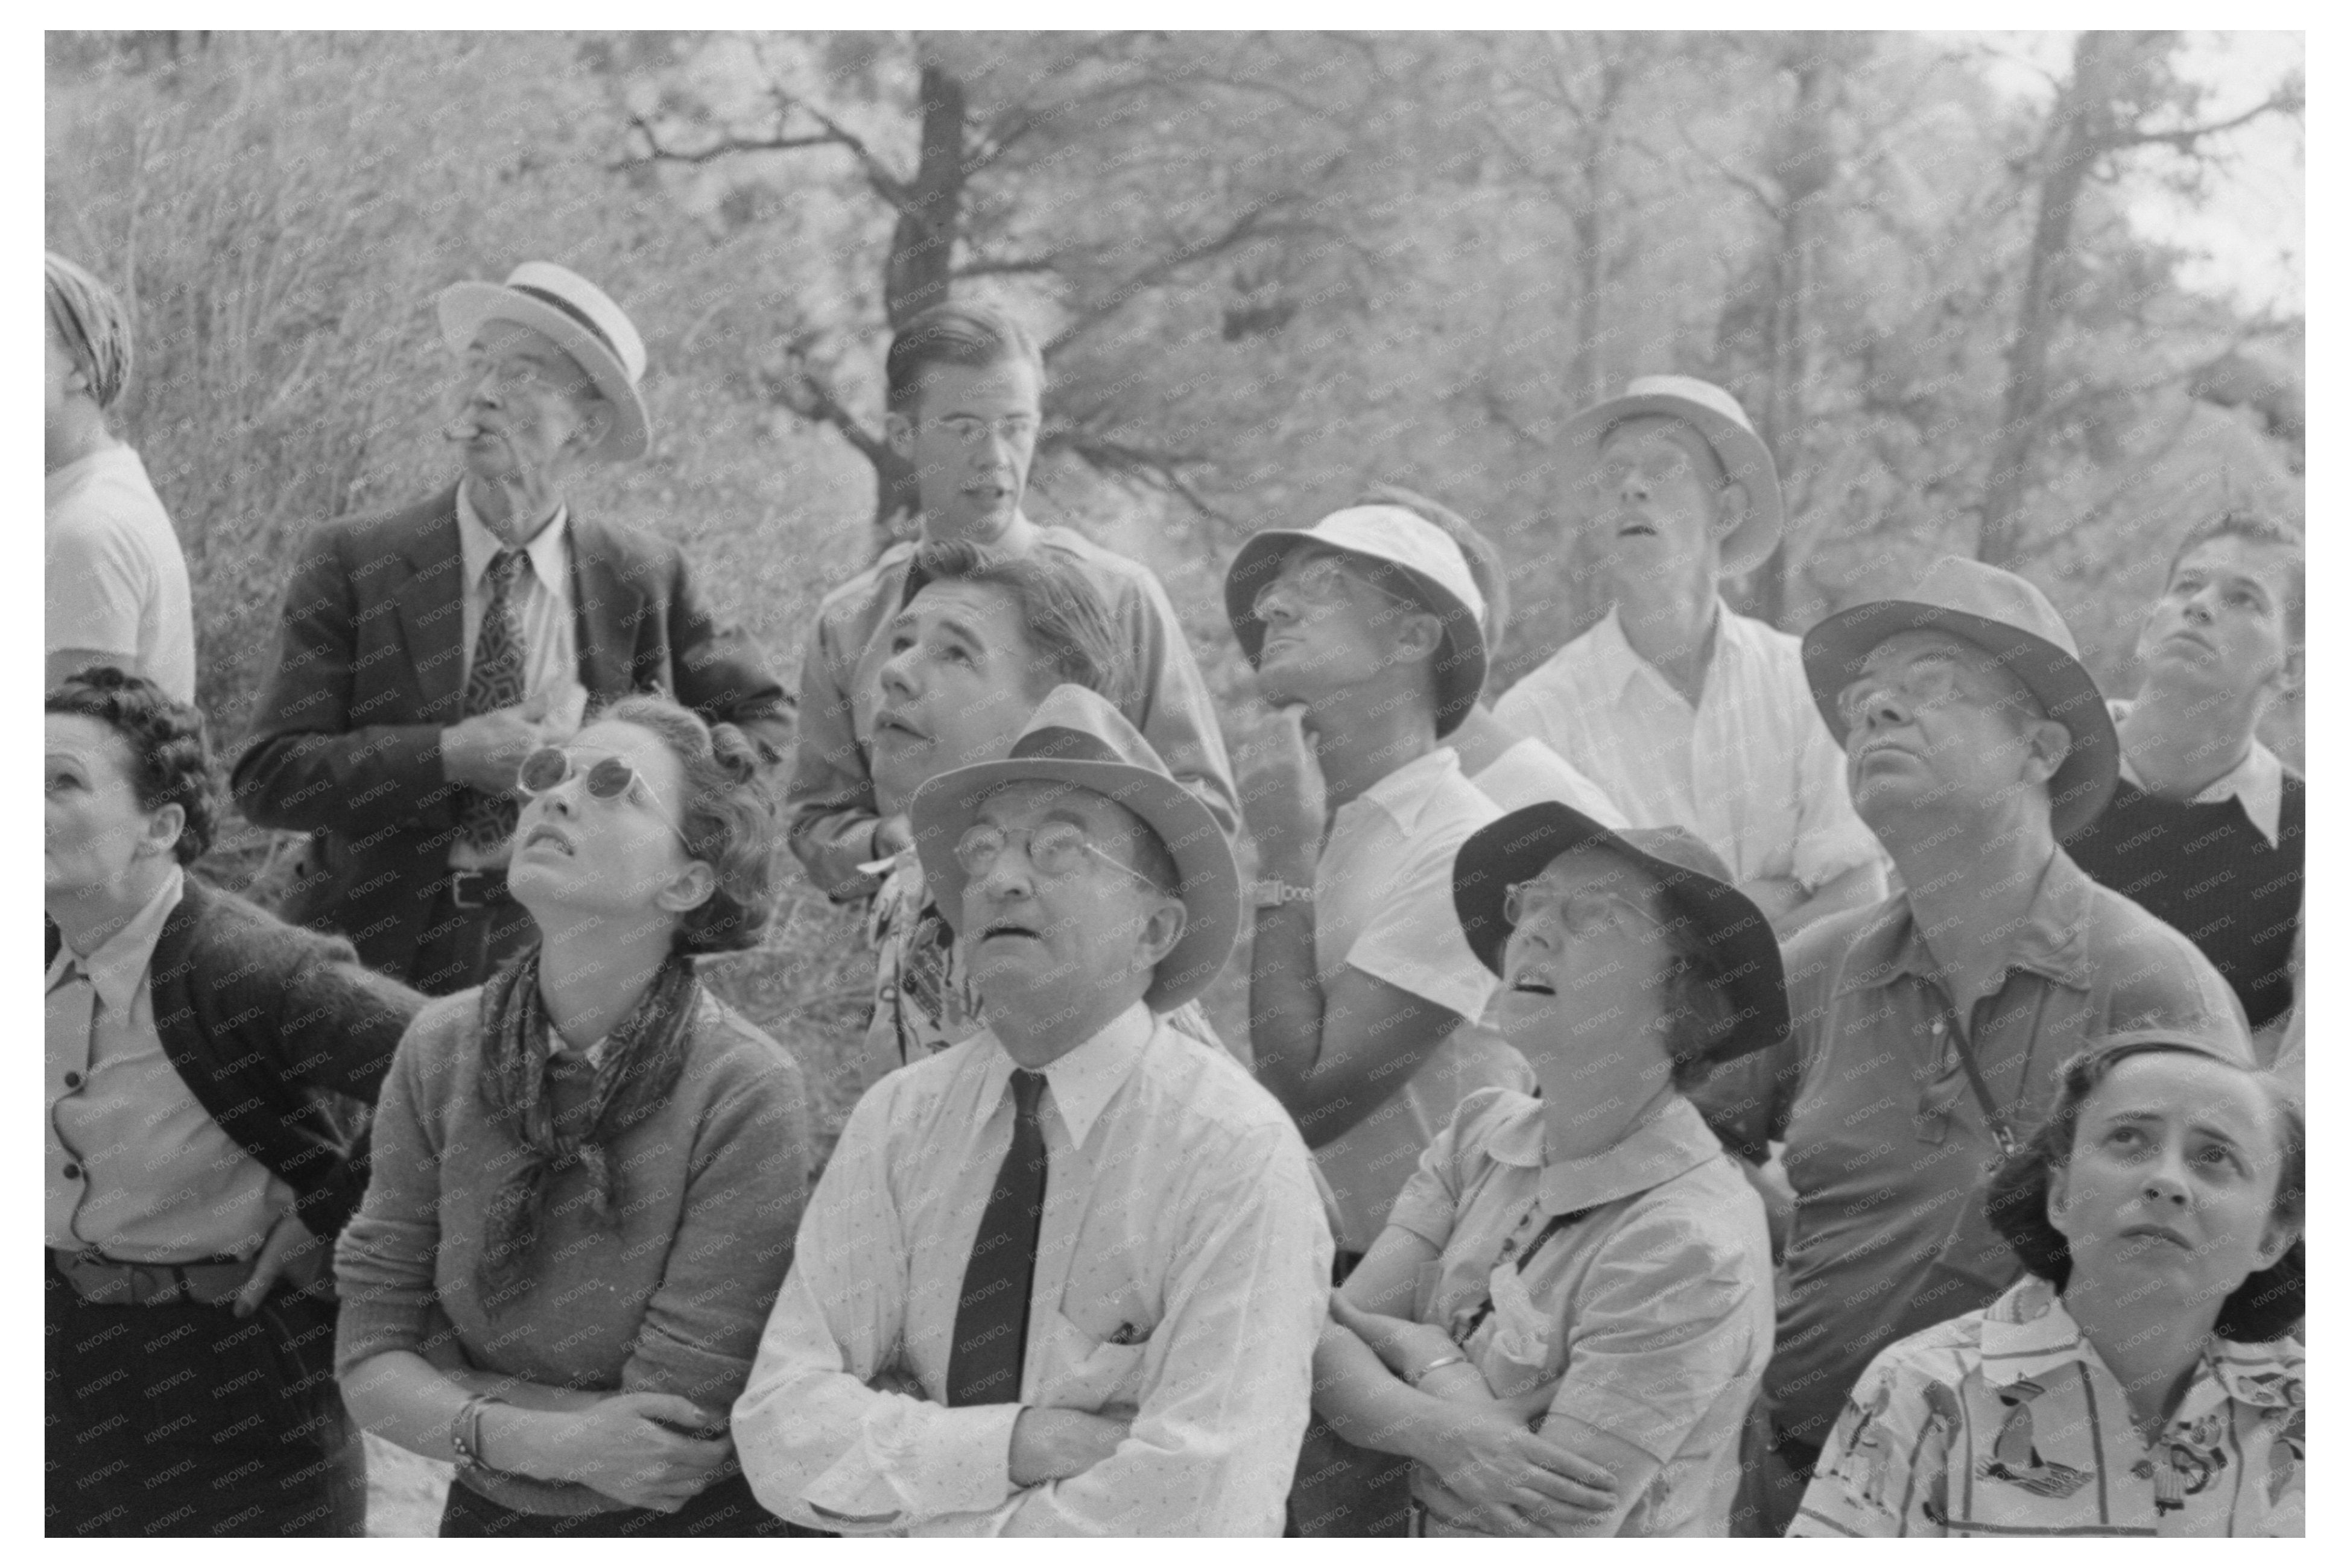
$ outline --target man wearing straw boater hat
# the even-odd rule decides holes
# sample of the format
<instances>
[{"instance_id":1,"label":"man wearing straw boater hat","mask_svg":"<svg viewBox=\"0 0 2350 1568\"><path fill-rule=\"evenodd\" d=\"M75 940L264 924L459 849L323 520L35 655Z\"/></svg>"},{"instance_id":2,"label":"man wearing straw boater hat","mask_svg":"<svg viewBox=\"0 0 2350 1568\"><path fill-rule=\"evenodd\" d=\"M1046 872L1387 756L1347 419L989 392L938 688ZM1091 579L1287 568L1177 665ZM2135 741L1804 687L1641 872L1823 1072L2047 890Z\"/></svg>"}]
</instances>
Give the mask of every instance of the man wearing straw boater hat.
<instances>
[{"instance_id":1,"label":"man wearing straw boater hat","mask_svg":"<svg viewBox=\"0 0 2350 1568\"><path fill-rule=\"evenodd\" d=\"M1203 992L1228 957L1239 923L1238 873L1218 821L1106 699L1065 684L1042 701L1004 760L955 769L920 786L908 817L937 905L953 922L984 1004L986 1029L887 1076L858 1103L806 1214L793 1263L732 1426L746 1472L763 1505L801 1524L846 1534L1274 1534L1308 1412L1311 1355L1326 1308L1332 1247L1302 1142L1279 1106L1229 1055L1174 1031L1161 1016Z\"/></svg>"},{"instance_id":2,"label":"man wearing straw boater hat","mask_svg":"<svg viewBox=\"0 0 2350 1568\"><path fill-rule=\"evenodd\" d=\"M473 985L527 939L530 921L504 890L519 761L532 750L576 731L588 704L659 688L712 720L735 722L775 761L789 740L791 701L748 641L714 623L676 545L639 529L578 515L565 491L590 464L635 461L650 447L643 344L628 316L595 285L552 263L518 265L503 285L465 281L442 291L436 304L442 339L461 358L457 415L442 433L457 447L462 476L430 500L390 514L330 522L306 542L284 607L278 657L258 701L254 740L234 773L237 800L255 823L313 836L286 911L293 919L348 933L366 961L438 994Z\"/></svg>"},{"instance_id":3,"label":"man wearing straw boater hat","mask_svg":"<svg viewBox=\"0 0 2350 1568\"><path fill-rule=\"evenodd\" d=\"M1584 535L1613 596L1608 615L1517 683L1494 704L1498 720L1543 741L1591 779L1638 826L1686 826L1721 856L1783 939L1812 919L1873 901L1884 893L1880 857L1843 789L1842 762L1810 703L1794 637L1729 609L1717 585L1765 561L1783 534L1783 504L1773 460L1734 398L1719 387L1687 376L1638 377L1622 395L1578 414L1562 434L1562 448L1595 487Z\"/></svg>"},{"instance_id":4,"label":"man wearing straw boater hat","mask_svg":"<svg viewBox=\"0 0 2350 1568\"><path fill-rule=\"evenodd\" d=\"M1935 562L1902 598L1863 604L1825 619L1803 641L1804 667L1821 714L1845 748L1853 801L1898 867L1903 890L1870 908L1825 918L1788 943L1785 963L1794 1028L1784 1044L1733 1064L1694 1093L1725 1146L1760 1165L1777 1140L1796 1202L1782 1273L1776 1347L1749 1425L1739 1532L1782 1534L1846 1397L1871 1358L1894 1339L1985 1305L2014 1281L2022 1264L1983 1216L1987 1168L2032 1130L2052 1098L2060 1064L2090 1040L2128 1027L2194 1028L2249 1047L2233 992L2187 938L2087 877L2057 844L2103 810L2117 778L2115 726L2065 624L2038 588L2014 574L1952 556Z\"/></svg>"}]
</instances>

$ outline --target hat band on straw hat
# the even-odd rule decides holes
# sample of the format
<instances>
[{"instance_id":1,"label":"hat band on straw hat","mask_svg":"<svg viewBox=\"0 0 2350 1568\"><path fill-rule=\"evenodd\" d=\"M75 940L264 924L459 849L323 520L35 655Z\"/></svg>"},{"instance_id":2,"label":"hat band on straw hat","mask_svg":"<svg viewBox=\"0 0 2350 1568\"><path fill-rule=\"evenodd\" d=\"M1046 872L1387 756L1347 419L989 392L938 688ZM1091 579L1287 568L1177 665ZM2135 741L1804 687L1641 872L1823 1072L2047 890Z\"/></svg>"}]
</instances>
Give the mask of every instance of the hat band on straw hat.
<instances>
[{"instance_id":1,"label":"hat band on straw hat","mask_svg":"<svg viewBox=\"0 0 2350 1568\"><path fill-rule=\"evenodd\" d=\"M588 331L617 359L623 358L617 345L605 328L572 302L553 292L527 284L508 283L504 286L556 309Z\"/></svg>"}]
</instances>

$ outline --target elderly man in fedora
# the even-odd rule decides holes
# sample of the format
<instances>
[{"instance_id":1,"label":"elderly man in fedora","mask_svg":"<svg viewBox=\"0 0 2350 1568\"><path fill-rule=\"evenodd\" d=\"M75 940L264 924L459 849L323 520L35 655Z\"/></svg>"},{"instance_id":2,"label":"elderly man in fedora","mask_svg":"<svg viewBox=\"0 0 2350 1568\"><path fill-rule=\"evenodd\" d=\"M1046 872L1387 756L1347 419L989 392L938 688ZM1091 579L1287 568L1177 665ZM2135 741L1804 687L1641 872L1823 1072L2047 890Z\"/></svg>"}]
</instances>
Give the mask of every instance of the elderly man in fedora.
<instances>
[{"instance_id":1,"label":"elderly man in fedora","mask_svg":"<svg viewBox=\"0 0 2350 1568\"><path fill-rule=\"evenodd\" d=\"M1869 904L1886 891L1880 857L1844 790L1842 761L1809 701L1794 638L1728 608L1717 585L1765 561L1783 531L1783 503L1773 457L1729 392L1691 377L1656 374L1633 379L1625 394L1581 412L1567 426L1561 443L1596 489L1583 528L1615 603L1606 618L1515 684L1493 708L1502 722L1542 740L1595 783L1639 827L1686 826L1720 855L1783 938L1828 912Z\"/></svg>"},{"instance_id":2,"label":"elderly man in fedora","mask_svg":"<svg viewBox=\"0 0 2350 1568\"><path fill-rule=\"evenodd\" d=\"M803 1220L793 1265L732 1423L745 1470L763 1505L802 1524L845 1533L1274 1535L1309 1408L1311 1355L1326 1310L1331 1246L1303 1144L1279 1106L1231 1057L1170 1027L1162 1015L1201 992L1227 958L1238 928L1238 873L1218 821L1105 698L1066 684L1045 696L1004 759L956 769L920 786L908 816L937 906L953 921L985 1006L986 1029L887 1076L858 1103Z\"/></svg>"},{"instance_id":3,"label":"elderly man in fedora","mask_svg":"<svg viewBox=\"0 0 2350 1568\"><path fill-rule=\"evenodd\" d=\"M627 315L594 284L553 263L529 262L498 284L460 282L438 297L441 335L459 359L457 416L442 432L457 448L461 476L431 498L393 513L328 523L307 541L284 606L278 656L258 701L253 740L233 774L237 799L250 820L313 836L286 910L290 919L348 934L366 961L439 995L477 983L527 940L531 922L504 889L520 759L576 730L588 705L660 688L711 720L737 723L774 763L788 742L792 701L746 639L715 623L677 545L633 527L579 515L565 490L588 464L637 460L650 446L643 343Z\"/></svg>"},{"instance_id":4,"label":"elderly man in fedora","mask_svg":"<svg viewBox=\"0 0 2350 1568\"><path fill-rule=\"evenodd\" d=\"M1776 1348L1750 1423L1738 1532L1777 1535L1793 1518L1817 1454L1869 1359L1900 1336L1985 1306L2017 1278L2022 1264L1984 1216L1987 1169L2031 1133L2051 1102L2060 1064L2093 1039L2128 1028L2194 1029L2251 1052L2233 992L2185 936L2086 877L2058 844L2103 810L2116 784L2117 749L2114 723L2064 621L2037 588L2016 575L1953 556L1932 564L1903 598L1866 603L1824 619L1804 639L1804 668L1824 719L1844 744L1854 802L1898 868L1903 890L1870 908L1822 919L1788 944L1785 962L1794 1028L1783 1044L1731 1065L1693 1095L1727 1147L1759 1164L1777 1140L1797 1200L1783 1266Z\"/></svg>"}]
</instances>

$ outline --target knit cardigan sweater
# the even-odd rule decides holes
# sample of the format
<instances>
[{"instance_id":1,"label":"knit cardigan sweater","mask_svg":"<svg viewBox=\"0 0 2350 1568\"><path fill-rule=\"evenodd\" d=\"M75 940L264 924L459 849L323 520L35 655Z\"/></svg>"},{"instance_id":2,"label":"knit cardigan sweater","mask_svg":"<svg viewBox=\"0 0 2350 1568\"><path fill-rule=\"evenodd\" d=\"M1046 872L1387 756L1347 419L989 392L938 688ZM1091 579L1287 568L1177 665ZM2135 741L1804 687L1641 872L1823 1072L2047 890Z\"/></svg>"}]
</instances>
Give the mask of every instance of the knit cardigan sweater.
<instances>
[{"instance_id":1,"label":"knit cardigan sweater","mask_svg":"<svg viewBox=\"0 0 2350 1568\"><path fill-rule=\"evenodd\" d=\"M403 1031L425 1002L420 994L360 965L349 942L287 924L237 896L207 887L191 873L158 938L149 968L149 987L158 1037L176 1073L224 1132L295 1190L296 1215L314 1235L331 1240L357 1207L368 1182L367 1105L374 1100Z\"/></svg>"},{"instance_id":2,"label":"knit cardigan sweater","mask_svg":"<svg viewBox=\"0 0 2350 1568\"><path fill-rule=\"evenodd\" d=\"M477 988L428 1003L402 1041L378 1106L373 1174L361 1210L344 1232L335 1261L342 1306L336 1349L337 1376L384 1351L411 1350L442 1366L468 1366L580 1391L673 1393L723 1414L744 1386L762 1331L790 1263L812 1150L803 1074L786 1050L703 992L690 1028L683 1072L666 1106L622 1136L611 1152L623 1181L619 1228L608 1231L592 1219L587 1173L577 1165L552 1179L525 1282L494 1303L475 1289L485 1203L522 1147L487 1118L478 1088L483 1053ZM585 1485L478 1470L464 1482L495 1502L530 1513L577 1515L624 1506ZM594 1073L582 1056L563 1052L549 1062L549 1095L567 1131L583 1116Z\"/></svg>"}]
</instances>

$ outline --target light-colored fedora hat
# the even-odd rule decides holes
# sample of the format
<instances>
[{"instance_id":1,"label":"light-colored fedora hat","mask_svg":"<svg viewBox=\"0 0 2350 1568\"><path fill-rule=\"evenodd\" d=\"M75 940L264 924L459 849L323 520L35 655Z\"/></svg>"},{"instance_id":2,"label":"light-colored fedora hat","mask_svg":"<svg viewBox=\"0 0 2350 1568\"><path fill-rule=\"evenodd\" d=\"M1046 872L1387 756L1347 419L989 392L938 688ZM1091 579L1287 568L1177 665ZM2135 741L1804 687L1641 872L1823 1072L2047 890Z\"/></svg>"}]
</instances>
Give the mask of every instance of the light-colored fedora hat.
<instances>
[{"instance_id":1,"label":"light-colored fedora hat","mask_svg":"<svg viewBox=\"0 0 2350 1568\"><path fill-rule=\"evenodd\" d=\"M1169 1012L1201 995L1226 962L1239 931L1240 891L1236 862L1223 832L1201 799L1176 781L1148 741L1103 697L1083 687L1065 683L1054 689L1033 713L1004 760L968 765L934 777L917 790L908 811L918 854L937 907L950 926L960 931L967 876L952 852L990 793L1014 781L1043 780L1081 786L1126 807L1156 832L1174 862L1187 914L1183 934L1159 963L1143 1000L1156 1012Z\"/></svg>"},{"instance_id":2,"label":"light-colored fedora hat","mask_svg":"<svg viewBox=\"0 0 2350 1568\"><path fill-rule=\"evenodd\" d=\"M2077 644L2066 623L2038 587L2016 574L1963 556L1945 556L1928 566L1904 597L1862 603L1823 619L1805 635L1801 649L1807 680L1831 733L1842 746L1847 732L1837 698L1858 677L1865 659L1885 639L1902 631L1932 628L1975 644L2010 670L2070 734L2072 747L2050 783L2053 830L2061 840L2092 825L2106 807L2116 784L2119 752L2115 725L2100 691L2079 658Z\"/></svg>"},{"instance_id":3,"label":"light-colored fedora hat","mask_svg":"<svg viewBox=\"0 0 2350 1568\"><path fill-rule=\"evenodd\" d=\"M1259 591L1277 576L1284 560L1296 547L1312 544L1390 566L1405 579L1421 604L1442 621L1447 647L1436 663L1437 735L1448 735L1466 719L1484 686L1488 655L1482 630L1485 606L1460 547L1442 529L1399 505L1373 504L1347 508L1325 516L1309 530L1265 529L1245 540L1226 576L1225 597L1229 621L1253 670L1257 665L1266 630L1253 607Z\"/></svg>"},{"instance_id":4,"label":"light-colored fedora hat","mask_svg":"<svg viewBox=\"0 0 2350 1568\"><path fill-rule=\"evenodd\" d=\"M1562 445L1588 471L1596 467L1600 442L1614 424L1644 416L1667 416L1689 422L1710 443L1731 480L1743 485L1748 500L1747 516L1721 545L1721 572L1729 576L1742 574L1765 560L1783 536L1784 503L1773 459L1735 398L1715 384L1681 375L1650 375L1634 379L1622 395L1578 413L1562 431Z\"/></svg>"},{"instance_id":5,"label":"light-colored fedora hat","mask_svg":"<svg viewBox=\"0 0 2350 1568\"><path fill-rule=\"evenodd\" d=\"M627 315L601 289L567 269L548 262L526 262L515 268L502 286L472 280L450 286L437 296L437 313L445 343L459 353L469 348L484 322L494 319L510 321L540 331L562 348L590 378L616 415L613 425L596 452L607 460L629 460L642 456L650 445L650 417L639 388L647 364L643 342Z\"/></svg>"}]
</instances>

